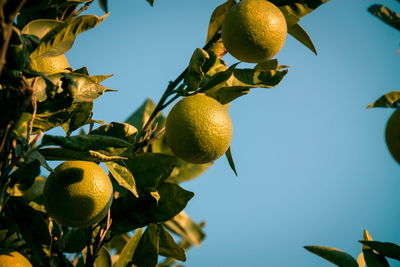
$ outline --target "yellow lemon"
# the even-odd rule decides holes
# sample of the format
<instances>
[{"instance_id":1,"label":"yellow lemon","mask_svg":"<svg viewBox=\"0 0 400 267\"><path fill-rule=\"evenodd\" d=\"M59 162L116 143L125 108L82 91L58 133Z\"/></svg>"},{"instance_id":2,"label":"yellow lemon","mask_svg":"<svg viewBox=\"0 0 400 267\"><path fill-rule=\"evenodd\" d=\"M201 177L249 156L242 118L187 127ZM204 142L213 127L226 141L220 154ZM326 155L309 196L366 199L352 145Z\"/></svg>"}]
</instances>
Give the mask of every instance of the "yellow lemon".
<instances>
[{"instance_id":1,"label":"yellow lemon","mask_svg":"<svg viewBox=\"0 0 400 267\"><path fill-rule=\"evenodd\" d=\"M0 249L0 267L32 267L31 263L21 254L18 252L4 249Z\"/></svg>"},{"instance_id":2,"label":"yellow lemon","mask_svg":"<svg viewBox=\"0 0 400 267\"><path fill-rule=\"evenodd\" d=\"M222 26L222 41L228 52L234 57L241 61L252 63L257 63L265 61L275 56L282 48L286 40L287 32L287 25L286 20L280 9L270 2L263 0L243 0L231 8L227 13Z\"/></svg>"},{"instance_id":3,"label":"yellow lemon","mask_svg":"<svg viewBox=\"0 0 400 267\"><path fill-rule=\"evenodd\" d=\"M82 161L68 161L59 165L47 179L44 189L44 203L49 216L53 217L58 222L63 225L77 228L86 227L96 224L105 217L112 203L113 191L112 184L108 176L100 166L92 162Z\"/></svg>"},{"instance_id":4,"label":"yellow lemon","mask_svg":"<svg viewBox=\"0 0 400 267\"><path fill-rule=\"evenodd\" d=\"M226 107L225 107L216 100L203 94L197 94L197 95L186 97L178 102L172 109L169 114L166 121L166 139L171 149L177 156L186 161L192 163L208 163L220 157L226 152L230 145L232 138L232 123Z\"/></svg>"}]
</instances>

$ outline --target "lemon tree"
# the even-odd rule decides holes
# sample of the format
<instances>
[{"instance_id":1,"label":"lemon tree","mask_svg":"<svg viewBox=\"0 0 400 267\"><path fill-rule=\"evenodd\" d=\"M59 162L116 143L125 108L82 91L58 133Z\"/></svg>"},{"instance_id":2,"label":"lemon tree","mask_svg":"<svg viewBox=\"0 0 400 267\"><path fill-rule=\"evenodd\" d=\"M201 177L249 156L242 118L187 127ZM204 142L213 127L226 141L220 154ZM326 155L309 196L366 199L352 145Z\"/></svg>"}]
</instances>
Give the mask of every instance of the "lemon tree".
<instances>
[{"instance_id":1,"label":"lemon tree","mask_svg":"<svg viewBox=\"0 0 400 267\"><path fill-rule=\"evenodd\" d=\"M105 217L112 203L113 189L110 179L103 169L98 165L92 162L82 161L67 161L58 166L48 178L45 185L43 194L45 207L48 214L64 226L77 227L87 227L95 224Z\"/></svg>"},{"instance_id":2,"label":"lemon tree","mask_svg":"<svg viewBox=\"0 0 400 267\"><path fill-rule=\"evenodd\" d=\"M328 0L281 1L245 0L239 2L228 0L215 8L211 16L205 45L195 49L185 69L176 79L170 82L157 103L147 100L123 122L106 122L99 120L93 112L94 100L113 90L101 84L109 75L91 73L87 67L76 68L70 65L65 55L71 49L79 35L103 23L109 14L107 0L97 0L106 15L98 16L84 13L95 0L46 0L34 1L14 0L4 2L0 11L0 83L0 188L0 264L23 266L148 266L176 266L177 261L185 261L187 250L202 243L205 236L202 223L194 222L184 209L195 194L182 188L181 183L198 177L217 160L225 155L232 170L237 174L231 148L233 126L228 110L230 103L247 94L254 88L272 88L278 86L288 73L288 67L273 59L282 47L288 33L316 54L312 40L298 22ZM259 63L242 69L238 64L229 65L222 59L227 51L241 61ZM66 135L53 136L48 130L60 127Z\"/></svg>"}]
</instances>

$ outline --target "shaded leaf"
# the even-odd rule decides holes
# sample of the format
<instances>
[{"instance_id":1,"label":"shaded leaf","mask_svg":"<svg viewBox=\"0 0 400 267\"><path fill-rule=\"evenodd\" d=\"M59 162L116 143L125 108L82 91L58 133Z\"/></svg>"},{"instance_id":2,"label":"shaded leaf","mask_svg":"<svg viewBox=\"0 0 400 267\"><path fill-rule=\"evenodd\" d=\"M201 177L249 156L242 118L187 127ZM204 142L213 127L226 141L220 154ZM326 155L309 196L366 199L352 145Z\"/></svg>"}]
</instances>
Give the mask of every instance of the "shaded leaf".
<instances>
[{"instance_id":1,"label":"shaded leaf","mask_svg":"<svg viewBox=\"0 0 400 267\"><path fill-rule=\"evenodd\" d=\"M120 254L118 259L114 267L125 267L130 265L128 264L130 264L135 251L140 239L141 239L142 231L141 229L137 229L134 234L129 240L125 246Z\"/></svg>"},{"instance_id":2,"label":"shaded leaf","mask_svg":"<svg viewBox=\"0 0 400 267\"><path fill-rule=\"evenodd\" d=\"M66 131L67 135L69 135L74 131L79 128L91 122L90 118L91 118L93 106L93 102L81 102L83 103L79 103L73 104L74 108L72 112L69 115L69 120L62 125L62 128Z\"/></svg>"},{"instance_id":3,"label":"shaded leaf","mask_svg":"<svg viewBox=\"0 0 400 267\"><path fill-rule=\"evenodd\" d=\"M238 175L236 169L233 158L232 156L230 147L229 147L225 154L229 164L232 170L235 174L236 176Z\"/></svg>"},{"instance_id":4,"label":"shaded leaf","mask_svg":"<svg viewBox=\"0 0 400 267\"><path fill-rule=\"evenodd\" d=\"M400 246L396 244L388 242L370 241L358 241L360 242L364 245L374 250L387 257L395 259L400 261Z\"/></svg>"},{"instance_id":5,"label":"shaded leaf","mask_svg":"<svg viewBox=\"0 0 400 267\"><path fill-rule=\"evenodd\" d=\"M224 20L226 14L229 10L230 8L236 4L236 0L227 0L226 2L216 7L211 16L209 24L207 36L206 43L208 43L220 29Z\"/></svg>"},{"instance_id":6,"label":"shaded leaf","mask_svg":"<svg viewBox=\"0 0 400 267\"><path fill-rule=\"evenodd\" d=\"M145 231L142 236L136 248L132 259L132 263L141 267L155 267L157 264L159 249L159 234L160 228L155 224L150 224Z\"/></svg>"},{"instance_id":7,"label":"shaded leaf","mask_svg":"<svg viewBox=\"0 0 400 267\"><path fill-rule=\"evenodd\" d=\"M317 52L315 47L314 46L310 37L304 29L298 24L294 24L288 28L288 33L293 36L293 37L299 41L308 48L315 54L317 55Z\"/></svg>"},{"instance_id":8,"label":"shaded leaf","mask_svg":"<svg viewBox=\"0 0 400 267\"><path fill-rule=\"evenodd\" d=\"M58 245L60 250L66 253L78 253L82 251L85 247L87 242L86 237L86 230L82 228L78 229L71 229L67 231L69 232L64 233L61 238L57 244Z\"/></svg>"},{"instance_id":9,"label":"shaded leaf","mask_svg":"<svg viewBox=\"0 0 400 267\"><path fill-rule=\"evenodd\" d=\"M398 30L400 30L400 14L399 14L392 10L382 5L374 4L376 5L371 5L368 9L369 12L387 24L393 27Z\"/></svg>"},{"instance_id":10,"label":"shaded leaf","mask_svg":"<svg viewBox=\"0 0 400 267\"><path fill-rule=\"evenodd\" d=\"M340 267L358 267L357 261L350 255L338 249L329 247L317 246L305 246L304 248L309 251L315 254L336 265Z\"/></svg>"},{"instance_id":11,"label":"shaded leaf","mask_svg":"<svg viewBox=\"0 0 400 267\"><path fill-rule=\"evenodd\" d=\"M219 101L222 104L226 104L243 95L249 93L249 89L256 88L271 88L277 86L286 74L287 74L288 70L266 70L268 71L252 69L229 69L224 72L225 74L221 73L215 74L224 78L218 79L219 83L212 82L212 80L202 88L208 96L212 97Z\"/></svg>"},{"instance_id":12,"label":"shaded leaf","mask_svg":"<svg viewBox=\"0 0 400 267\"><path fill-rule=\"evenodd\" d=\"M154 0L146 0L152 7L154 4Z\"/></svg>"},{"instance_id":13,"label":"shaded leaf","mask_svg":"<svg viewBox=\"0 0 400 267\"><path fill-rule=\"evenodd\" d=\"M182 261L186 261L186 257L184 249L176 243L172 236L160 225L158 225L159 229L159 254L163 256L176 259Z\"/></svg>"},{"instance_id":14,"label":"shaded leaf","mask_svg":"<svg viewBox=\"0 0 400 267\"><path fill-rule=\"evenodd\" d=\"M33 264L37 266L41 266L48 262L47 250L50 244L50 234L47 225L46 225L43 217L26 203L26 201L18 197L10 197L5 208L6 216L7 220L10 220L10 225L13 225L22 236L26 243L30 248L33 254L31 258Z\"/></svg>"},{"instance_id":15,"label":"shaded leaf","mask_svg":"<svg viewBox=\"0 0 400 267\"><path fill-rule=\"evenodd\" d=\"M142 153L134 157L130 157L126 162L126 166L131 172L135 178L136 184L138 190L143 190L146 188L158 188L170 175L176 164L177 158L174 156L157 153Z\"/></svg>"},{"instance_id":16,"label":"shaded leaf","mask_svg":"<svg viewBox=\"0 0 400 267\"><path fill-rule=\"evenodd\" d=\"M126 157L120 156L107 156L101 153L94 151L90 150L86 152L82 152L74 150L61 148L45 148L38 151L44 156L44 158L47 160L65 161L72 160L78 160L98 162L104 162L120 160L126 159Z\"/></svg>"},{"instance_id":17,"label":"shaded leaf","mask_svg":"<svg viewBox=\"0 0 400 267\"><path fill-rule=\"evenodd\" d=\"M112 175L113 178L117 181L119 185L125 188L131 192L137 197L139 197L136 187L136 183L134 178L132 174L129 170L129 169L122 165L118 163L114 162L106 162L105 164Z\"/></svg>"},{"instance_id":18,"label":"shaded leaf","mask_svg":"<svg viewBox=\"0 0 400 267\"><path fill-rule=\"evenodd\" d=\"M364 256L364 259L368 267L390 267L389 263L388 262L384 256L377 253L373 250L367 246L363 245L362 247L362 251ZM372 241L372 237L368 231L364 229L363 235L363 239L366 241Z\"/></svg>"},{"instance_id":19,"label":"shaded leaf","mask_svg":"<svg viewBox=\"0 0 400 267\"><path fill-rule=\"evenodd\" d=\"M388 93L387 93L378 99L374 102L367 106L367 108L374 108L378 107L389 108L399 108L400 106L400 91L392 91Z\"/></svg>"},{"instance_id":20,"label":"shaded leaf","mask_svg":"<svg viewBox=\"0 0 400 267\"><path fill-rule=\"evenodd\" d=\"M40 172L40 164L39 160L35 159L31 159L33 160L27 162L16 169L16 171L11 174L10 178L10 182L9 186L14 186L12 185L18 184L18 188L21 190L25 190L32 186L34 182L36 177L39 176Z\"/></svg>"},{"instance_id":21,"label":"shaded leaf","mask_svg":"<svg viewBox=\"0 0 400 267\"><path fill-rule=\"evenodd\" d=\"M108 4L107 0L99 0L99 4L102 10L106 13L108 13Z\"/></svg>"},{"instance_id":22,"label":"shaded leaf","mask_svg":"<svg viewBox=\"0 0 400 267\"><path fill-rule=\"evenodd\" d=\"M177 184L168 183L164 183L158 188L158 192L160 196L160 199L154 213L155 218L156 222L163 222L169 220L181 212L186 206L188 202L194 195L194 193L185 190Z\"/></svg>"},{"instance_id":23,"label":"shaded leaf","mask_svg":"<svg viewBox=\"0 0 400 267\"><path fill-rule=\"evenodd\" d=\"M112 122L109 124L103 125L93 130L88 134L91 135L98 135L109 136L119 138L131 143L134 143L138 130L133 126L127 123Z\"/></svg>"},{"instance_id":24,"label":"shaded leaf","mask_svg":"<svg viewBox=\"0 0 400 267\"><path fill-rule=\"evenodd\" d=\"M97 152L106 156L119 156L130 151L132 149L132 145L124 140L118 138L106 136L94 135L83 135L63 137L59 136L45 135L42 140L41 146L59 146L66 149L74 150L80 152L88 152L90 151Z\"/></svg>"},{"instance_id":25,"label":"shaded leaf","mask_svg":"<svg viewBox=\"0 0 400 267\"><path fill-rule=\"evenodd\" d=\"M313 11L321 5L328 2L330 0L289 0L291 1L283 0L273 0L269 1L280 7L281 10L285 8L286 12L299 18L300 18L307 15Z\"/></svg>"},{"instance_id":26,"label":"shaded leaf","mask_svg":"<svg viewBox=\"0 0 400 267\"><path fill-rule=\"evenodd\" d=\"M164 225L171 231L179 236L184 240L188 241L192 245L199 246L205 237L205 235L201 228L201 226L193 221L183 210L180 213L170 220L164 222Z\"/></svg>"},{"instance_id":27,"label":"shaded leaf","mask_svg":"<svg viewBox=\"0 0 400 267\"><path fill-rule=\"evenodd\" d=\"M191 58L185 77L184 81L187 85L188 86L188 90L192 91L196 90L199 86L200 83L204 76L203 68L205 63L210 57L207 52L200 48L197 48L194 52Z\"/></svg>"},{"instance_id":28,"label":"shaded leaf","mask_svg":"<svg viewBox=\"0 0 400 267\"><path fill-rule=\"evenodd\" d=\"M399 163L400 163L400 109L395 109L395 110L390 117L386 125L385 132L385 139L387 147L393 158Z\"/></svg>"},{"instance_id":29,"label":"shaded leaf","mask_svg":"<svg viewBox=\"0 0 400 267\"><path fill-rule=\"evenodd\" d=\"M63 23L55 27L42 38L37 48L30 55L32 59L43 57L52 57L64 54L72 47L74 42L77 35L96 26L104 20L106 16L100 17L93 15L85 15L74 18L70 21L63 22Z\"/></svg>"}]
</instances>

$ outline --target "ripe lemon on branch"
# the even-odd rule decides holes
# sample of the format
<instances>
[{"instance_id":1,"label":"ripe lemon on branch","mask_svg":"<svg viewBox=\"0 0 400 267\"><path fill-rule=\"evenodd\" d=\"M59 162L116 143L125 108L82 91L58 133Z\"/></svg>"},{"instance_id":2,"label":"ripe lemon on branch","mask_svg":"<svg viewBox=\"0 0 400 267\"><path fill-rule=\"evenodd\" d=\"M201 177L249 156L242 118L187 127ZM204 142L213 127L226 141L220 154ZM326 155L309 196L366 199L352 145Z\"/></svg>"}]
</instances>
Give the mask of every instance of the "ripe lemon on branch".
<instances>
[{"instance_id":1,"label":"ripe lemon on branch","mask_svg":"<svg viewBox=\"0 0 400 267\"><path fill-rule=\"evenodd\" d=\"M18 267L32 267L31 263L21 254L19 252L10 250L2 249L0 249L0 267L11 267L9 266Z\"/></svg>"},{"instance_id":2,"label":"ripe lemon on branch","mask_svg":"<svg viewBox=\"0 0 400 267\"><path fill-rule=\"evenodd\" d=\"M287 30L287 25L286 20L280 9L273 4L265 0L243 0L231 8L227 13L224 19L221 30L222 34L222 40L225 47L230 54L241 61L252 63L259 63L272 58L281 50L286 40Z\"/></svg>"},{"instance_id":3,"label":"ripe lemon on branch","mask_svg":"<svg viewBox=\"0 0 400 267\"><path fill-rule=\"evenodd\" d=\"M172 151L180 158L191 163L207 163L217 159L225 153L229 147L232 139L232 123L230 117L226 108L216 100L203 94L197 94L197 95L186 97L176 103L168 115L165 128L167 141Z\"/></svg>"},{"instance_id":4,"label":"ripe lemon on branch","mask_svg":"<svg viewBox=\"0 0 400 267\"><path fill-rule=\"evenodd\" d=\"M86 227L96 224L105 217L112 203L113 195L113 189L112 184L108 176L100 166L93 162L81 161L68 161L59 165L47 179L44 189L44 204L49 216L53 217L58 222L63 225L77 228Z\"/></svg>"}]
</instances>

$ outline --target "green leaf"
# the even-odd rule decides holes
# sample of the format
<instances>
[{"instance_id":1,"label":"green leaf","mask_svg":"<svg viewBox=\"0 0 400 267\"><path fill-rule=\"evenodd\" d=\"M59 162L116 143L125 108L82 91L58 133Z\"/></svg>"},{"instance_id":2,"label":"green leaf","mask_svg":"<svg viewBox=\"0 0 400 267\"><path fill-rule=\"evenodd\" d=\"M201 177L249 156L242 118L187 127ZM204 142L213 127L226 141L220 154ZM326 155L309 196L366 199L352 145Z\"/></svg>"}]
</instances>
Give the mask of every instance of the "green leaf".
<instances>
[{"instance_id":1,"label":"green leaf","mask_svg":"<svg viewBox=\"0 0 400 267\"><path fill-rule=\"evenodd\" d=\"M134 157L131 157L126 161L126 165L133 175L135 177L136 185L139 191L148 188L158 188L170 175L176 164L177 157L158 153L142 153Z\"/></svg>"},{"instance_id":2,"label":"green leaf","mask_svg":"<svg viewBox=\"0 0 400 267\"><path fill-rule=\"evenodd\" d=\"M363 245L362 247L362 251L364 256L364 259L368 267L390 267L389 263L388 262L384 256L377 253L367 246ZM365 241L372 241L372 237L368 231L364 229L363 237Z\"/></svg>"},{"instance_id":3,"label":"green leaf","mask_svg":"<svg viewBox=\"0 0 400 267\"><path fill-rule=\"evenodd\" d=\"M236 4L236 0L227 0L226 2L216 7L211 16L210 20L206 42L207 43L209 42L220 29L224 20L226 14L229 10L230 8Z\"/></svg>"},{"instance_id":4,"label":"green leaf","mask_svg":"<svg viewBox=\"0 0 400 267\"><path fill-rule=\"evenodd\" d=\"M205 237L205 235L201 228L200 224L195 223L184 211L182 211L170 220L163 223L168 229L192 245L199 246Z\"/></svg>"},{"instance_id":5,"label":"green leaf","mask_svg":"<svg viewBox=\"0 0 400 267\"><path fill-rule=\"evenodd\" d=\"M143 230L139 229L135 231L134 235L130 238L128 242L124 247L118 258L117 262L116 262L114 267L125 267L132 263L131 262L132 258L140 239L142 234L142 231Z\"/></svg>"},{"instance_id":6,"label":"green leaf","mask_svg":"<svg viewBox=\"0 0 400 267\"><path fill-rule=\"evenodd\" d=\"M39 160L33 159L32 160L27 162L16 169L16 171L11 174L10 178L10 182L9 186L13 186L18 183L18 188L21 190L25 190L32 186L34 182L36 177L40 175L40 164Z\"/></svg>"},{"instance_id":7,"label":"green leaf","mask_svg":"<svg viewBox=\"0 0 400 267\"><path fill-rule=\"evenodd\" d=\"M81 102L83 103L79 103L73 104L74 108L74 109L69 116L69 120L62 125L63 129L66 131L67 135L69 135L74 131L79 128L91 122L90 118L91 118L93 106L93 102Z\"/></svg>"},{"instance_id":8,"label":"green leaf","mask_svg":"<svg viewBox=\"0 0 400 267\"><path fill-rule=\"evenodd\" d=\"M123 156L108 156L98 152L90 150L86 152L80 152L75 150L60 148L45 148L38 151L43 155L46 160L60 161L77 160L89 161L98 162L104 162L120 160L127 159Z\"/></svg>"},{"instance_id":9,"label":"green leaf","mask_svg":"<svg viewBox=\"0 0 400 267\"><path fill-rule=\"evenodd\" d=\"M317 54L317 52L315 47L310 37L304 29L298 24L291 25L293 26L288 27L288 33L293 36L293 37L299 41L305 46L311 50L316 56Z\"/></svg>"},{"instance_id":10,"label":"green leaf","mask_svg":"<svg viewBox=\"0 0 400 267\"><path fill-rule=\"evenodd\" d=\"M81 228L79 229L70 229L65 233L63 234L61 238L57 244L62 252L69 253L78 253L82 251L85 247L87 242L86 233L86 229Z\"/></svg>"},{"instance_id":11,"label":"green leaf","mask_svg":"<svg viewBox=\"0 0 400 267\"><path fill-rule=\"evenodd\" d=\"M358 241L360 242L364 245L374 250L384 256L395 259L400 261L400 246L396 244L388 242L370 241Z\"/></svg>"},{"instance_id":12,"label":"green leaf","mask_svg":"<svg viewBox=\"0 0 400 267\"><path fill-rule=\"evenodd\" d=\"M193 91L198 89L201 81L203 79L204 75L203 69L206 62L210 57L206 51L200 48L197 48L194 52L191 58L185 77L184 81L187 85L189 91Z\"/></svg>"},{"instance_id":13,"label":"green leaf","mask_svg":"<svg viewBox=\"0 0 400 267\"><path fill-rule=\"evenodd\" d=\"M131 192L138 198L139 196L136 187L136 183L134 178L132 174L129 170L129 169L122 165L118 163L114 162L106 162L105 164L110 172L113 178L117 181L119 185L125 188Z\"/></svg>"},{"instance_id":14,"label":"green leaf","mask_svg":"<svg viewBox=\"0 0 400 267\"><path fill-rule=\"evenodd\" d=\"M152 7L154 4L154 0L146 0Z\"/></svg>"},{"instance_id":15,"label":"green leaf","mask_svg":"<svg viewBox=\"0 0 400 267\"><path fill-rule=\"evenodd\" d=\"M160 200L159 201L154 214L156 222L164 222L171 219L182 211L186 206L188 202L194 195L194 193L185 190L177 184L169 183L164 183L158 188L158 192L160 196Z\"/></svg>"},{"instance_id":16,"label":"green leaf","mask_svg":"<svg viewBox=\"0 0 400 267\"><path fill-rule=\"evenodd\" d=\"M182 261L186 261L186 257L184 249L176 243L172 236L161 226L163 225L158 225L159 229L159 254L163 256L176 259Z\"/></svg>"},{"instance_id":17,"label":"green leaf","mask_svg":"<svg viewBox=\"0 0 400 267\"><path fill-rule=\"evenodd\" d=\"M235 174L237 176L238 176L234 162L231 152L231 151L230 147L229 147L225 154L229 164L232 170Z\"/></svg>"},{"instance_id":18,"label":"green leaf","mask_svg":"<svg viewBox=\"0 0 400 267\"><path fill-rule=\"evenodd\" d=\"M368 9L369 12L381 20L385 23L393 27L398 30L400 30L400 14L399 14L392 10L382 5L380 5L374 4L376 5L371 5Z\"/></svg>"},{"instance_id":19,"label":"green leaf","mask_svg":"<svg viewBox=\"0 0 400 267\"><path fill-rule=\"evenodd\" d=\"M47 262L48 262L48 257L47 252L51 241L49 230L42 216L36 211L28 205L26 201L19 197L10 197L7 202L5 209L6 218L12 226L16 228L17 232L21 234L26 243L32 251L33 257L31 257L32 263L36 266L41 266Z\"/></svg>"},{"instance_id":20,"label":"green leaf","mask_svg":"<svg viewBox=\"0 0 400 267\"><path fill-rule=\"evenodd\" d=\"M249 89L256 88L271 88L277 86L286 74L287 74L288 70L271 70L241 69L229 70L215 74L215 76L223 76L223 79L218 79L219 83L212 82L213 79L200 90L204 90L207 95L216 99L222 104L226 104L243 95L249 93Z\"/></svg>"},{"instance_id":21,"label":"green leaf","mask_svg":"<svg viewBox=\"0 0 400 267\"><path fill-rule=\"evenodd\" d=\"M350 255L338 249L329 247L317 246L305 246L304 248L309 251L315 254L336 265L340 267L358 267L357 261Z\"/></svg>"},{"instance_id":22,"label":"green leaf","mask_svg":"<svg viewBox=\"0 0 400 267\"><path fill-rule=\"evenodd\" d=\"M106 0L99 0L99 4L102 10L106 13L108 13L108 1Z\"/></svg>"},{"instance_id":23,"label":"green leaf","mask_svg":"<svg viewBox=\"0 0 400 267\"><path fill-rule=\"evenodd\" d=\"M155 224L150 224L145 231L142 236L137 246L132 259L132 263L138 266L143 267L155 267L157 264L159 249L159 234L160 228Z\"/></svg>"},{"instance_id":24,"label":"green leaf","mask_svg":"<svg viewBox=\"0 0 400 267\"><path fill-rule=\"evenodd\" d=\"M38 19L30 22L26 25L24 27L20 33L25 34L34 35L41 39L42 38L53 29L58 26L62 24L62 22L57 20L45 19Z\"/></svg>"},{"instance_id":25,"label":"green leaf","mask_svg":"<svg viewBox=\"0 0 400 267\"><path fill-rule=\"evenodd\" d=\"M120 156L124 154L129 153L133 147L132 145L124 140L118 138L106 136L94 135L83 135L63 137L59 136L45 135L42 140L41 146L60 146L61 148L73 150L79 152L94 152L94 154L98 153L107 156Z\"/></svg>"},{"instance_id":26,"label":"green leaf","mask_svg":"<svg viewBox=\"0 0 400 267\"><path fill-rule=\"evenodd\" d=\"M112 74L108 75L93 75L88 77L96 83L99 83L113 76Z\"/></svg>"},{"instance_id":27,"label":"green leaf","mask_svg":"<svg viewBox=\"0 0 400 267\"><path fill-rule=\"evenodd\" d=\"M96 135L109 136L119 138L131 143L134 143L138 130L133 126L128 123L111 122L110 124L103 125L93 130L88 134L91 135Z\"/></svg>"},{"instance_id":28,"label":"green leaf","mask_svg":"<svg viewBox=\"0 0 400 267\"><path fill-rule=\"evenodd\" d=\"M285 8L286 12L299 18L300 18L307 15L313 11L321 5L328 2L330 0L295 0L291 1L283 0L273 0L269 1L280 7L281 10Z\"/></svg>"},{"instance_id":29,"label":"green leaf","mask_svg":"<svg viewBox=\"0 0 400 267\"><path fill-rule=\"evenodd\" d=\"M366 108L374 108L378 107L389 108L399 108L400 106L400 91L393 91L384 95L378 99L374 102L367 106L369 107Z\"/></svg>"},{"instance_id":30,"label":"green leaf","mask_svg":"<svg viewBox=\"0 0 400 267\"><path fill-rule=\"evenodd\" d=\"M54 28L43 37L40 42L37 48L30 55L32 59L43 57L52 57L64 54L72 47L74 42L77 35L96 26L104 20L107 15L102 17L98 17L94 15L84 15L75 18L69 21L64 22Z\"/></svg>"},{"instance_id":31,"label":"green leaf","mask_svg":"<svg viewBox=\"0 0 400 267\"><path fill-rule=\"evenodd\" d=\"M103 246L100 250L96 258L94 263L94 267L110 267L112 266L112 262L110 254L108 250Z\"/></svg>"},{"instance_id":32,"label":"green leaf","mask_svg":"<svg viewBox=\"0 0 400 267\"><path fill-rule=\"evenodd\" d=\"M137 198L131 194L124 194L124 195L114 200L111 209L111 216L113 220L111 227L114 231L121 233L128 232L147 225L150 223L155 223L154 215L154 211L157 206L157 202L152 196L148 194Z\"/></svg>"}]
</instances>

